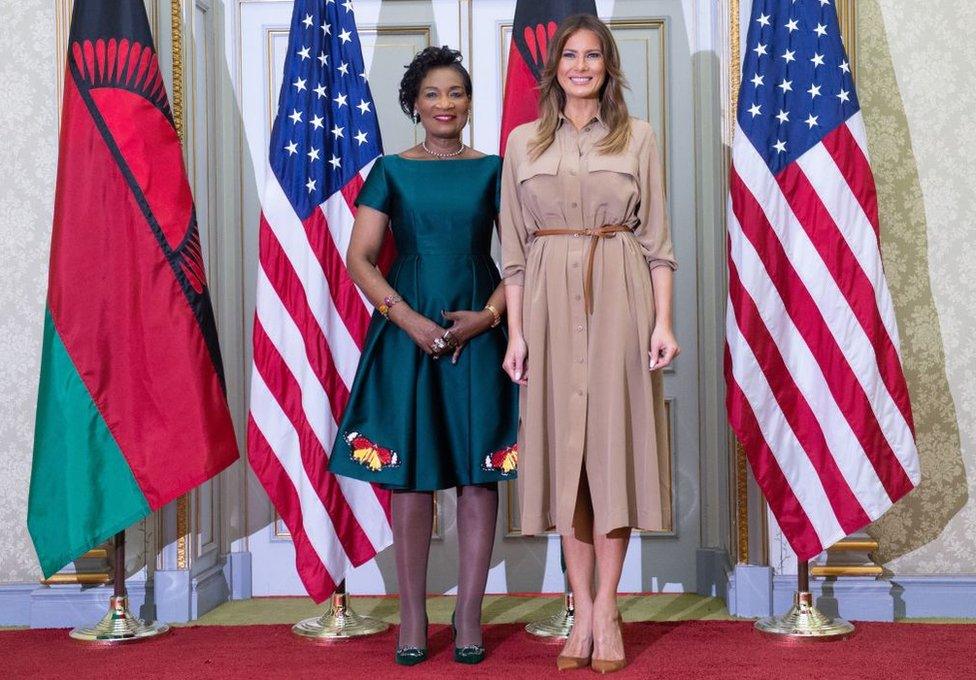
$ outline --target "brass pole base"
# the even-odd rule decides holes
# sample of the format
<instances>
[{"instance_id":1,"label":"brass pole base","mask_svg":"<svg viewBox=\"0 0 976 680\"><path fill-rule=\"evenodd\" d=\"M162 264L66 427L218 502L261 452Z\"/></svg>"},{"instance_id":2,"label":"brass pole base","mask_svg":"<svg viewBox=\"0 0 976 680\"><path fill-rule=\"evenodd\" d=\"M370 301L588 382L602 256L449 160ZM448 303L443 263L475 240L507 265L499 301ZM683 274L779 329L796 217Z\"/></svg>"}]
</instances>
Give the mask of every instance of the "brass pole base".
<instances>
[{"instance_id":1,"label":"brass pole base","mask_svg":"<svg viewBox=\"0 0 976 680\"><path fill-rule=\"evenodd\" d=\"M389 628L389 624L374 618L359 616L348 607L346 593L337 593L332 596L329 611L322 616L305 619L292 626L292 632L296 635L314 641L327 641L345 639L375 634L385 631Z\"/></svg>"},{"instance_id":2,"label":"brass pole base","mask_svg":"<svg viewBox=\"0 0 976 680\"><path fill-rule=\"evenodd\" d=\"M148 624L132 615L128 608L127 596L112 596L110 600L110 606L109 610L99 623L91 627L80 627L72 629L69 634L71 638L85 642L99 644L115 644L147 640L165 634L170 631L170 625L158 623Z\"/></svg>"},{"instance_id":3,"label":"brass pole base","mask_svg":"<svg viewBox=\"0 0 976 680\"><path fill-rule=\"evenodd\" d=\"M525 627L526 632L537 637L559 639L568 638L574 622L574 601L572 593L566 593L564 603L564 607L562 611L545 619L529 623Z\"/></svg>"},{"instance_id":4,"label":"brass pole base","mask_svg":"<svg viewBox=\"0 0 976 680\"><path fill-rule=\"evenodd\" d=\"M853 634L855 626L843 619L831 619L818 610L813 604L813 595L809 592L797 592L794 596L794 605L788 613L781 617L767 617L756 622L755 627L761 633L783 640L801 642L809 641L813 642L842 640Z\"/></svg>"}]
</instances>

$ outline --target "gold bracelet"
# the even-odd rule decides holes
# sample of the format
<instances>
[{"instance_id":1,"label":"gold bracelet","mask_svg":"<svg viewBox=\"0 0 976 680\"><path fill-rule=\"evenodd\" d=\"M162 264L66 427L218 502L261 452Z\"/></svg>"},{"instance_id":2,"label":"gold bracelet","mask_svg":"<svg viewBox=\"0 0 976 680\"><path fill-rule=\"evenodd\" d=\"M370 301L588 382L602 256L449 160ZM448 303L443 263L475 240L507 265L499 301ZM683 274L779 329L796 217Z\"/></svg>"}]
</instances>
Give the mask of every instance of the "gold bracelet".
<instances>
[{"instance_id":1,"label":"gold bracelet","mask_svg":"<svg viewBox=\"0 0 976 680\"><path fill-rule=\"evenodd\" d=\"M487 304L484 308L484 310L489 312L492 316L492 322L490 327L494 328L499 325L501 321L501 317L499 313L495 307L491 304Z\"/></svg>"}]
</instances>

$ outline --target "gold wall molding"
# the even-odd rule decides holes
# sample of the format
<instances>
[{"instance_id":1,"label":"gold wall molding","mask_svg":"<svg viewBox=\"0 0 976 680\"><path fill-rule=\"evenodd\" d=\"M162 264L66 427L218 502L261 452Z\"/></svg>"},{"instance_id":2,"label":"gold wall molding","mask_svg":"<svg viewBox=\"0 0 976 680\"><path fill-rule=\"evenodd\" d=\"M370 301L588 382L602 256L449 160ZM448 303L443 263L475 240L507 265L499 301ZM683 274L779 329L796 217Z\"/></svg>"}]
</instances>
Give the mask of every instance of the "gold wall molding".
<instances>
[{"instance_id":1,"label":"gold wall molding","mask_svg":"<svg viewBox=\"0 0 976 680\"><path fill-rule=\"evenodd\" d=\"M857 21L856 14L857 12L855 0L837 0L836 6L841 30L842 38L851 68L852 72L856 77L857 51Z\"/></svg>"},{"instance_id":2,"label":"gold wall molding","mask_svg":"<svg viewBox=\"0 0 976 680\"><path fill-rule=\"evenodd\" d=\"M183 34L182 21L183 7L182 0L171 0L171 40L172 62L172 96L171 105L174 123L179 140L182 146L185 139L183 51ZM189 565L188 541L189 537L189 496L185 493L176 500L176 537L177 569L187 569Z\"/></svg>"}]
</instances>

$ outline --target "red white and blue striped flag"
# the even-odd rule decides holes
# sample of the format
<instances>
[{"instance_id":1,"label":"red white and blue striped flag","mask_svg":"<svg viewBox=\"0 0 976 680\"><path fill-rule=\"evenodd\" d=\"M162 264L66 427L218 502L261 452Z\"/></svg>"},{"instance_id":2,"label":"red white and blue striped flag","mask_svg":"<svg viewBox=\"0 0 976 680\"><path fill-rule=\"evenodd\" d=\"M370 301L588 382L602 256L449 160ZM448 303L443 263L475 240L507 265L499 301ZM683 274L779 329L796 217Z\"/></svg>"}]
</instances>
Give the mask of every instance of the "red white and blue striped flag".
<instances>
[{"instance_id":1,"label":"red white and blue striped flag","mask_svg":"<svg viewBox=\"0 0 976 680\"><path fill-rule=\"evenodd\" d=\"M729 277L726 360L727 404L730 422L750 461L754 474L783 532L801 561L813 557L830 545L875 520L916 485L920 477L911 406L899 354L898 330L880 255L877 199L867 148L865 129L833 2L829 0L755 0L750 21L734 139L728 219Z\"/></svg>"},{"instance_id":2,"label":"red white and blue striped flag","mask_svg":"<svg viewBox=\"0 0 976 680\"><path fill-rule=\"evenodd\" d=\"M378 122L371 97L351 3L332 0L297 0L294 5L282 84L271 139L261 216L247 453L252 466L290 532L295 548L298 573L311 597L319 602L327 598L350 569L371 559L391 542L389 493L367 483L329 474L326 462L347 400L373 308L349 278L344 260L355 214L355 199L374 160L382 153ZM390 262L391 249L386 247L380 263Z\"/></svg>"}]
</instances>

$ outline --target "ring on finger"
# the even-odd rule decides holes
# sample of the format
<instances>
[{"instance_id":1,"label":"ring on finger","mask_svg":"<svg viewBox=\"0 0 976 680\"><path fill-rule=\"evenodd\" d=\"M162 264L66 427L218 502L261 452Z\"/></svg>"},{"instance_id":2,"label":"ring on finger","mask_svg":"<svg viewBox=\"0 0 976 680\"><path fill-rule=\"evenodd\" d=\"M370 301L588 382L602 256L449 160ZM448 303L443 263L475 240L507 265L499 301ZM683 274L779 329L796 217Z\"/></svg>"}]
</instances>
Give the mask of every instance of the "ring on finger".
<instances>
[{"instance_id":1,"label":"ring on finger","mask_svg":"<svg viewBox=\"0 0 976 680\"><path fill-rule=\"evenodd\" d=\"M434 351L437 352L443 351L447 346L444 339L439 337L434 339L431 346Z\"/></svg>"}]
</instances>

